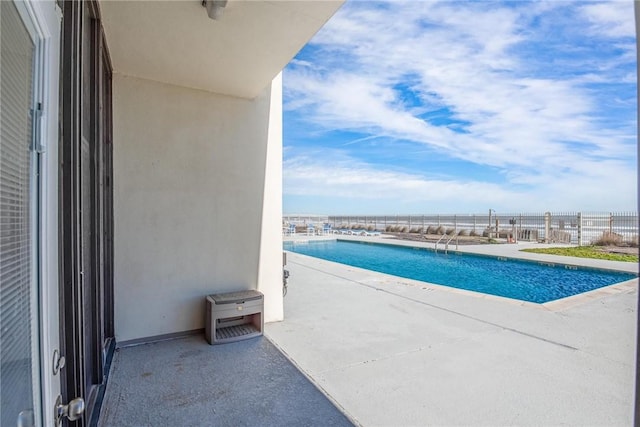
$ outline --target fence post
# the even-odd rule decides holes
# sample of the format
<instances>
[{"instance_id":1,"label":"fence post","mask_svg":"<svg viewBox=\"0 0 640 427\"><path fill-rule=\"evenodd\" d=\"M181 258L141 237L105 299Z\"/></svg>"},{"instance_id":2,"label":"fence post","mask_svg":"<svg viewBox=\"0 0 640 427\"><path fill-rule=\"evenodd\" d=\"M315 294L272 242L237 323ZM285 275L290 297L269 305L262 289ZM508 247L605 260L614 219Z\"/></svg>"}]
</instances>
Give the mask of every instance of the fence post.
<instances>
[{"instance_id":1,"label":"fence post","mask_svg":"<svg viewBox=\"0 0 640 427\"><path fill-rule=\"evenodd\" d=\"M458 215L454 214L454 231L457 235L457 216Z\"/></svg>"},{"instance_id":2,"label":"fence post","mask_svg":"<svg viewBox=\"0 0 640 427\"><path fill-rule=\"evenodd\" d=\"M613 234L613 226L614 218L613 213L610 212L609 225L609 235L611 239Z\"/></svg>"},{"instance_id":3,"label":"fence post","mask_svg":"<svg viewBox=\"0 0 640 427\"><path fill-rule=\"evenodd\" d=\"M477 224L476 222L477 220L476 221L476 216L474 213L473 218L473 230L475 233Z\"/></svg>"},{"instance_id":4,"label":"fence post","mask_svg":"<svg viewBox=\"0 0 640 427\"><path fill-rule=\"evenodd\" d=\"M437 221L439 227L441 224L440 219L440 215L437 215Z\"/></svg>"},{"instance_id":5,"label":"fence post","mask_svg":"<svg viewBox=\"0 0 640 427\"><path fill-rule=\"evenodd\" d=\"M545 236L544 241L545 243L549 243L550 241L551 227L551 213L549 212L545 212L544 216Z\"/></svg>"},{"instance_id":6,"label":"fence post","mask_svg":"<svg viewBox=\"0 0 640 427\"><path fill-rule=\"evenodd\" d=\"M582 246L583 245L582 226L582 216L581 212L577 212L577 234L578 246Z\"/></svg>"},{"instance_id":7,"label":"fence post","mask_svg":"<svg viewBox=\"0 0 640 427\"><path fill-rule=\"evenodd\" d=\"M520 235L521 235L522 231L522 214L519 214L519 219L518 232L518 236L516 236L516 240L518 240Z\"/></svg>"}]
</instances>

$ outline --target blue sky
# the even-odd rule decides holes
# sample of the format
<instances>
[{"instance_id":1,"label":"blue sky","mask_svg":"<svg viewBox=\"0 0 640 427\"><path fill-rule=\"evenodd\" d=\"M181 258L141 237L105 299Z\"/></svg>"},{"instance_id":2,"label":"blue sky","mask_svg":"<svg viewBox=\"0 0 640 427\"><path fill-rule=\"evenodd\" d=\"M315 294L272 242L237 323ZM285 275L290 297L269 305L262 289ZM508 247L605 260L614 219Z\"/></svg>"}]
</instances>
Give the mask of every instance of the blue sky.
<instances>
[{"instance_id":1,"label":"blue sky","mask_svg":"<svg viewBox=\"0 0 640 427\"><path fill-rule=\"evenodd\" d=\"M371 214L482 213L491 208L504 213L551 211L633 211L637 210L636 75L635 25L632 1L506 1L403 1L380 2L351 0L345 4L285 68L283 76L284 111L283 210L285 214Z\"/></svg>"}]
</instances>

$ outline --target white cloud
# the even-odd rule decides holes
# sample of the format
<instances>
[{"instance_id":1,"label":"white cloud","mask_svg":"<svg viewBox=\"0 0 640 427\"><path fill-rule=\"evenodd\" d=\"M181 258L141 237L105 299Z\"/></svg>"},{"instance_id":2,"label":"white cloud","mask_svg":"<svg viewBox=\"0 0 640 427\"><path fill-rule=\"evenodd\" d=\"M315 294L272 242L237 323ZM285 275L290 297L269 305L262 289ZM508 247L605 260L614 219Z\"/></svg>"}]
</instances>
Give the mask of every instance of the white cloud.
<instances>
[{"instance_id":1,"label":"white cloud","mask_svg":"<svg viewBox=\"0 0 640 427\"><path fill-rule=\"evenodd\" d=\"M615 100L600 97L588 84L635 83L635 76L628 66L635 63L633 44L618 38L635 35L631 2L577 3L576 15L566 12L573 4L558 2L512 3L487 7L485 2L431 2L348 4L313 38L314 58L302 58L284 71L286 109L297 112L313 126L330 130L348 130L367 135L361 141L376 139L412 141L428 148L431 159L435 154L500 169L513 188L499 184L477 182L462 175L445 181L425 179L421 174L380 171L361 162L358 167L337 163L326 165L291 156L285 164L285 192L301 195L311 187L320 194L367 198L365 188L375 182L375 197L392 198L399 193L412 200L445 200L445 194L464 194L478 202L516 201L526 207L532 198L584 204L590 190L597 200L624 203L607 189L624 179L617 188L625 191L623 198L635 198L635 114L610 118L604 105ZM576 29L584 24L597 37L614 37L621 54L588 59L595 68L586 70L575 64L588 60L580 57L566 75L559 72L562 65L540 63L535 55L545 53L526 44L541 37L530 24L537 19L544 20L548 31L558 11L571 16ZM421 114L445 108L458 123L450 125L425 120ZM617 102L618 107L634 110L636 88ZM418 101L405 99L407 86ZM521 197L522 185L532 186L525 197ZM325 186L313 186L314 179Z\"/></svg>"},{"instance_id":2,"label":"white cloud","mask_svg":"<svg viewBox=\"0 0 640 427\"><path fill-rule=\"evenodd\" d=\"M429 178L417 174L381 169L362 163L334 163L323 154L312 157L301 157L289 159L285 162L284 175L284 212L288 213L363 214L481 213L490 207L502 213L515 213L574 210L579 211L634 211L637 205L634 171L619 168L617 164L597 165L596 174L578 176L574 173L561 173L553 177L543 174L535 176L528 174L520 178L517 171L511 171L510 184L477 181L460 178Z\"/></svg>"},{"instance_id":3,"label":"white cloud","mask_svg":"<svg viewBox=\"0 0 640 427\"><path fill-rule=\"evenodd\" d=\"M634 9L632 1L627 1L616 0L603 3L589 4L583 5L580 9L581 13L587 18L590 24L590 30L592 33L609 37L635 37L635 26L633 18Z\"/></svg>"},{"instance_id":4,"label":"white cloud","mask_svg":"<svg viewBox=\"0 0 640 427\"><path fill-rule=\"evenodd\" d=\"M515 192L506 191L496 184L439 179L430 179L415 174L381 170L351 158L340 156L336 158L326 153L311 155L304 155L287 159L284 164L284 187L286 196L305 196L309 195L334 198L334 200L347 199L362 201L367 200L381 201L378 211L396 203L408 206L418 204L426 207L434 203L449 203L464 194L465 202L481 206L487 203L499 204L503 201L516 196Z\"/></svg>"},{"instance_id":5,"label":"white cloud","mask_svg":"<svg viewBox=\"0 0 640 427\"><path fill-rule=\"evenodd\" d=\"M552 176L545 174L532 175L528 174L521 175L517 169L510 171L509 185L452 177L431 178L420 174L380 169L338 151L293 153L284 163L284 178L285 198L304 197L307 210L335 214L354 214L403 212L418 213L446 212L453 213L478 213L489 207L508 213L555 210L601 210L603 205L614 211L633 210L636 205L635 192L635 171L629 169L619 162L597 162L583 165L581 173L565 169ZM289 206L285 205L285 212L302 212L302 206ZM330 200L333 206L331 212L327 212L326 200ZM620 200L619 194L633 195L627 200ZM318 202L318 207L312 207L314 201ZM610 186L615 182L615 192Z\"/></svg>"}]
</instances>

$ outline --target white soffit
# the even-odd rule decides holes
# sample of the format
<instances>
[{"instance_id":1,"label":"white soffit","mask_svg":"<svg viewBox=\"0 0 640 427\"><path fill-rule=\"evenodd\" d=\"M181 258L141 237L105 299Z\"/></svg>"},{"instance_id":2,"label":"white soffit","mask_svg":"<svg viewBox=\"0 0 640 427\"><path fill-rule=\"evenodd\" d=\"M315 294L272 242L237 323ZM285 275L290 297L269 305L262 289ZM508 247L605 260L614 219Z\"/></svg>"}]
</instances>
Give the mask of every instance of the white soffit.
<instances>
[{"instance_id":1,"label":"white soffit","mask_svg":"<svg viewBox=\"0 0 640 427\"><path fill-rule=\"evenodd\" d=\"M236 97L255 98L340 7L344 1L316 0L281 1L229 0L220 20L210 19L200 0L148 1L132 1L104 0L99 3L114 72Z\"/></svg>"}]
</instances>

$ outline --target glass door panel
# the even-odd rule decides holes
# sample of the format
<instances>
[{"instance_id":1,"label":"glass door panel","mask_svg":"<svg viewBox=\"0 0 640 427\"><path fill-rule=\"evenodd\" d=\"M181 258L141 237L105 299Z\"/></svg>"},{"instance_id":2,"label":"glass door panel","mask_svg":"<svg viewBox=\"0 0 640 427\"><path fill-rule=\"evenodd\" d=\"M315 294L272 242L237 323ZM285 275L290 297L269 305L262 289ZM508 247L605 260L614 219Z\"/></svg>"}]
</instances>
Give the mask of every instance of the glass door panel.
<instances>
[{"instance_id":1,"label":"glass door panel","mask_svg":"<svg viewBox=\"0 0 640 427\"><path fill-rule=\"evenodd\" d=\"M37 212L35 156L31 149L33 134L32 110L34 103L34 61L36 46L13 1L0 1L0 69L1 73L0 84L0 397L1 415L0 422L2 426L33 425L39 414L39 354L37 328L38 324L37 273L35 216Z\"/></svg>"}]
</instances>

